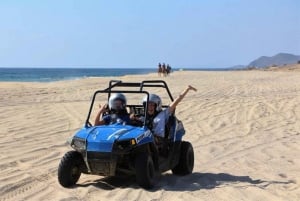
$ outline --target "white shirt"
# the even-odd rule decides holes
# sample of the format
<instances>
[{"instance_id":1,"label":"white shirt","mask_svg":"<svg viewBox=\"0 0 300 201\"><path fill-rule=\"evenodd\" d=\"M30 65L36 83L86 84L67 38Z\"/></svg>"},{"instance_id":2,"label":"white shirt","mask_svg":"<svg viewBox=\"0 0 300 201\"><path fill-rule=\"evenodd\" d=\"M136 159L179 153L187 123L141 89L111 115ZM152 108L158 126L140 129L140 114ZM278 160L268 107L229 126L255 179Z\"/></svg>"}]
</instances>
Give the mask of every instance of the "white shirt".
<instances>
[{"instance_id":1,"label":"white shirt","mask_svg":"<svg viewBox=\"0 0 300 201\"><path fill-rule=\"evenodd\" d=\"M152 132L156 135L160 137L164 137L165 135L165 126L168 120L171 115L170 110L170 108L169 107L164 110L163 110L157 114L153 120L152 125ZM145 117L143 116L138 119L143 122Z\"/></svg>"},{"instance_id":2,"label":"white shirt","mask_svg":"<svg viewBox=\"0 0 300 201\"><path fill-rule=\"evenodd\" d=\"M156 116L153 121L153 127L152 131L154 132L154 135L156 135L160 137L164 137L165 135L165 126L171 114L170 112L170 108L169 107L163 110L159 113Z\"/></svg>"}]
</instances>

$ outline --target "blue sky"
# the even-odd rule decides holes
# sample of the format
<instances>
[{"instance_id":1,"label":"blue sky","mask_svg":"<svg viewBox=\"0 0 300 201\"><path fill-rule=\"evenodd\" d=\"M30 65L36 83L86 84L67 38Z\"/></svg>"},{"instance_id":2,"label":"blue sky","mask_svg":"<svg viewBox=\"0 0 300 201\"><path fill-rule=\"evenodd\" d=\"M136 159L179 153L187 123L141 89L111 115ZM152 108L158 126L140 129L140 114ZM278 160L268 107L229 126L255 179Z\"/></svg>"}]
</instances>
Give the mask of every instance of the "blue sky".
<instances>
[{"instance_id":1,"label":"blue sky","mask_svg":"<svg viewBox=\"0 0 300 201\"><path fill-rule=\"evenodd\" d=\"M172 67L183 68L226 67L241 64L247 64L260 56L271 56L281 52L291 53L300 55L300 0L221 0L210 1L192 0L121 0L117 1L97 0L78 1L80 0L29 0L25 1L9 0L0 0L0 66L5 67L142 67L156 67L158 62L169 63Z\"/></svg>"}]
</instances>

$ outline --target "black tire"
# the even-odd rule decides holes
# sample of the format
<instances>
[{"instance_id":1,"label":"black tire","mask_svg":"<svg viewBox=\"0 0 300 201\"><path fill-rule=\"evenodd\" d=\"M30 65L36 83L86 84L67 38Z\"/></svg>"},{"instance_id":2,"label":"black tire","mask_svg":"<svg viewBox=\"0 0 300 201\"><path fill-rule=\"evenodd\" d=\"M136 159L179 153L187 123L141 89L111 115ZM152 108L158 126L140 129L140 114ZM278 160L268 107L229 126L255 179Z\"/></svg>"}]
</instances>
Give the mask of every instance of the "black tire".
<instances>
[{"instance_id":1,"label":"black tire","mask_svg":"<svg viewBox=\"0 0 300 201\"><path fill-rule=\"evenodd\" d=\"M60 184L64 187L70 187L74 185L79 179L81 175L82 169L82 167L86 167L85 166L82 156L79 152L75 151L70 151L66 153L61 160L58 169L58 180Z\"/></svg>"},{"instance_id":2,"label":"black tire","mask_svg":"<svg viewBox=\"0 0 300 201\"><path fill-rule=\"evenodd\" d=\"M149 189L153 187L155 182L156 174L155 168L152 157L147 153L140 153L136 155L135 161L136 179L137 183L142 187L146 189Z\"/></svg>"},{"instance_id":3,"label":"black tire","mask_svg":"<svg viewBox=\"0 0 300 201\"><path fill-rule=\"evenodd\" d=\"M172 169L173 174L178 175L187 175L192 173L194 165L194 152L191 143L184 141L181 143L180 156L179 161L177 165Z\"/></svg>"}]
</instances>

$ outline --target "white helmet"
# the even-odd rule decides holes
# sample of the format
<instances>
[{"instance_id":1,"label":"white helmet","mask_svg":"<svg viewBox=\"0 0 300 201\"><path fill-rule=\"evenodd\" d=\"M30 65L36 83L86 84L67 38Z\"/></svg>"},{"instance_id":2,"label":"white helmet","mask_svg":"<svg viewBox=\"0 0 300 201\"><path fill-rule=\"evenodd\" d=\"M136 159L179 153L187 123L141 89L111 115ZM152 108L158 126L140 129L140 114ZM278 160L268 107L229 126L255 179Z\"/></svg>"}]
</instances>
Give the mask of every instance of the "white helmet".
<instances>
[{"instance_id":1,"label":"white helmet","mask_svg":"<svg viewBox=\"0 0 300 201\"><path fill-rule=\"evenodd\" d=\"M158 95L154 94L149 94L149 102L152 102L156 104L156 111L158 112L162 110L162 103L161 99ZM143 105L145 105L147 101L147 97L146 95L143 99Z\"/></svg>"},{"instance_id":2,"label":"white helmet","mask_svg":"<svg viewBox=\"0 0 300 201\"><path fill-rule=\"evenodd\" d=\"M126 109L126 107L127 101L125 96L121 93L117 93L112 95L111 95L109 99L109 109L112 110L122 110ZM115 102L116 101L118 100L122 102L122 103L121 107L116 105Z\"/></svg>"}]
</instances>

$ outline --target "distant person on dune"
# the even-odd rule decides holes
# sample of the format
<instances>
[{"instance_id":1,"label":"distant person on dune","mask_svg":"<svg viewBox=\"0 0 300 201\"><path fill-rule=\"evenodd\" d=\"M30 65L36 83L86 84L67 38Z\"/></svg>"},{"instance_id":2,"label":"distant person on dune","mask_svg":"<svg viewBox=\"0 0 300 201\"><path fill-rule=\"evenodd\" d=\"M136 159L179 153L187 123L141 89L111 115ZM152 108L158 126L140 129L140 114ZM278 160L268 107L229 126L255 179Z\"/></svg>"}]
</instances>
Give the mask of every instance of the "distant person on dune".
<instances>
[{"instance_id":1,"label":"distant person on dune","mask_svg":"<svg viewBox=\"0 0 300 201\"><path fill-rule=\"evenodd\" d=\"M172 69L170 65L168 63L167 65L166 72L168 76L171 72L171 68Z\"/></svg>"},{"instance_id":2,"label":"distant person on dune","mask_svg":"<svg viewBox=\"0 0 300 201\"><path fill-rule=\"evenodd\" d=\"M158 76L160 77L162 73L162 66L160 62L158 65Z\"/></svg>"},{"instance_id":3,"label":"distant person on dune","mask_svg":"<svg viewBox=\"0 0 300 201\"><path fill-rule=\"evenodd\" d=\"M166 77L167 74L166 67L165 63L163 63L162 68L162 72L164 77Z\"/></svg>"}]
</instances>

